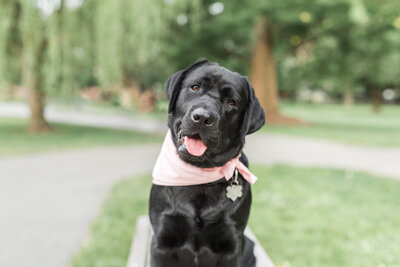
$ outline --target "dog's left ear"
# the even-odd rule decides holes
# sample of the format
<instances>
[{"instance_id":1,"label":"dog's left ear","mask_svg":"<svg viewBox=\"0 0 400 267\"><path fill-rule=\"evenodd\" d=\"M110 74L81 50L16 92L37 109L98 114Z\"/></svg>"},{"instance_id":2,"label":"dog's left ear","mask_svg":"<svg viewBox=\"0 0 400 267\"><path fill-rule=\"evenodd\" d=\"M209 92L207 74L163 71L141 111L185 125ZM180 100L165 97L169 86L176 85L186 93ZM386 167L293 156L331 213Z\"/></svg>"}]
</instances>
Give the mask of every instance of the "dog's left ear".
<instances>
[{"instance_id":1,"label":"dog's left ear","mask_svg":"<svg viewBox=\"0 0 400 267\"><path fill-rule=\"evenodd\" d=\"M206 64L213 64L206 59L196 62L185 69L177 72L168 78L164 85L166 94L169 101L169 104L168 113L170 113L174 110L175 103L179 95L181 89L182 83L187 75L189 73L199 67Z\"/></svg>"},{"instance_id":2,"label":"dog's left ear","mask_svg":"<svg viewBox=\"0 0 400 267\"><path fill-rule=\"evenodd\" d=\"M245 138L245 136L254 132L260 129L265 123L265 116L264 111L255 95L254 89L251 85L247 78L244 78L246 81L248 92L248 104L246 109L242 126L241 133L242 138Z\"/></svg>"}]
</instances>

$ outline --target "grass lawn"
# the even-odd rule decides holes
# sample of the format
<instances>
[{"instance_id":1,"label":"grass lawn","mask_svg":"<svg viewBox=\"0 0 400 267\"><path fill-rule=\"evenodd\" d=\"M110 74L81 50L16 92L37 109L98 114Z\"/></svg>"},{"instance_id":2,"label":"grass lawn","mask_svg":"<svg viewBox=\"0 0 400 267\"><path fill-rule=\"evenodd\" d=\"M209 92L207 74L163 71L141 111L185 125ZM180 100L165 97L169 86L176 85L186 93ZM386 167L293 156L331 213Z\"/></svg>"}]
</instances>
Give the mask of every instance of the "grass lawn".
<instances>
[{"instance_id":1,"label":"grass lawn","mask_svg":"<svg viewBox=\"0 0 400 267\"><path fill-rule=\"evenodd\" d=\"M301 126L279 126L267 125L264 129L266 132L308 137L312 138L329 139L346 143L361 145L375 146L400 147L400 107L396 106L384 106L381 112L378 114L373 113L370 105L356 105L352 106L334 105L325 104L321 105L301 104L282 102L280 105L280 109L283 114L305 120L311 125ZM267 121L268 123L268 114L266 114Z\"/></svg>"},{"instance_id":2,"label":"grass lawn","mask_svg":"<svg viewBox=\"0 0 400 267\"><path fill-rule=\"evenodd\" d=\"M49 150L90 147L97 146L123 144L157 142L161 142L164 137L160 136L122 131L89 127L58 124L52 124L55 131L51 133L35 134L31 134L27 132L27 120L19 119L0 118L0 156Z\"/></svg>"},{"instance_id":3,"label":"grass lawn","mask_svg":"<svg viewBox=\"0 0 400 267\"><path fill-rule=\"evenodd\" d=\"M108 198L105 202L100 213L92 225L88 237L84 242L80 250L76 253L71 262L71 267L126 267L128 257L136 220L139 215L148 213L148 206L149 192L151 184L151 179L148 175L124 180L114 185Z\"/></svg>"},{"instance_id":4,"label":"grass lawn","mask_svg":"<svg viewBox=\"0 0 400 267\"><path fill-rule=\"evenodd\" d=\"M398 211L400 204L400 182L376 177L362 173L338 170L299 168L284 166L267 167L254 166L253 170L260 178L253 188L254 197L250 221L250 225L276 265L285 266L400 266L400 218ZM71 267L105 266L110 267L125 266L128 255L136 217L147 212L147 204L151 182L151 176L145 176L124 180L114 186L99 215L93 224L89 235L83 246L72 259Z\"/></svg>"}]
</instances>

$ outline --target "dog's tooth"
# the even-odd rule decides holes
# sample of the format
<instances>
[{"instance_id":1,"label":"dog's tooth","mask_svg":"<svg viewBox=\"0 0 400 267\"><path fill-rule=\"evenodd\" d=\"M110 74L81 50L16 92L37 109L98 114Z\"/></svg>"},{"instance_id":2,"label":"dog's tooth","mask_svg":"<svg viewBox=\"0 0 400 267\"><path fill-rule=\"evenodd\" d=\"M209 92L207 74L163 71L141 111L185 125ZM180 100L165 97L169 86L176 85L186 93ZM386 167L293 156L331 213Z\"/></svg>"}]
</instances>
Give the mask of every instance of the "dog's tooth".
<instances>
[{"instance_id":1,"label":"dog's tooth","mask_svg":"<svg viewBox=\"0 0 400 267\"><path fill-rule=\"evenodd\" d=\"M186 144L184 143L178 147L178 151L182 151L186 150Z\"/></svg>"}]
</instances>

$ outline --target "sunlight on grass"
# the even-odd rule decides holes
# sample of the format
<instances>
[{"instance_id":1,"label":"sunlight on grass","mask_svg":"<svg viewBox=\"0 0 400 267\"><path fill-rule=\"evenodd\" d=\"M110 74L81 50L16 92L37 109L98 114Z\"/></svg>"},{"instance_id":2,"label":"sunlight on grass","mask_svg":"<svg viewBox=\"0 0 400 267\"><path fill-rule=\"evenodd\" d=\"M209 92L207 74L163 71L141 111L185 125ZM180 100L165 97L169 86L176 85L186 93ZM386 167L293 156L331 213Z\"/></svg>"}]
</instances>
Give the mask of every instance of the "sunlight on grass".
<instances>
[{"instance_id":1,"label":"sunlight on grass","mask_svg":"<svg viewBox=\"0 0 400 267\"><path fill-rule=\"evenodd\" d=\"M133 178L119 182L113 187L107 200L104 202L102 210L92 225L90 232L82 247L73 258L71 262L71 267L125 267L128 258L132 236L134 231L136 219L139 215L148 213L147 209L151 179L147 176Z\"/></svg>"},{"instance_id":2,"label":"sunlight on grass","mask_svg":"<svg viewBox=\"0 0 400 267\"><path fill-rule=\"evenodd\" d=\"M267 132L322 139L328 139L341 142L359 145L378 146L388 146L386 147L400 146L400 108L395 106L384 106L381 112L378 114L373 113L370 105L356 105L352 106L334 105L325 104L321 105L287 103L283 102L280 107L282 113L286 115L298 118L310 123L310 125L294 126L285 126L267 125L263 130ZM268 114L266 114L267 121L268 123Z\"/></svg>"},{"instance_id":3,"label":"sunlight on grass","mask_svg":"<svg viewBox=\"0 0 400 267\"><path fill-rule=\"evenodd\" d=\"M397 213L400 202L400 182L392 180L384 179L362 173L338 170L297 168L285 166L278 166L270 168L259 166L253 169L260 178L258 183L253 187L254 197L250 224L274 262L278 264L287 262L292 266L399 266L400 244L400 218Z\"/></svg>"},{"instance_id":4,"label":"sunlight on grass","mask_svg":"<svg viewBox=\"0 0 400 267\"><path fill-rule=\"evenodd\" d=\"M400 266L400 243L400 217L396 215L400 202L400 185L398 181L383 179L362 173L340 170L301 168L282 166L269 167L255 166L251 169L258 175L259 180L253 187L253 204L249 223L264 247L275 263L287 266ZM71 267L98 267L103 266L114 267L126 265L136 218L141 214L147 214L151 177L150 175L128 179L116 184L104 204L100 214L93 224L87 240L72 260Z\"/></svg>"}]
</instances>

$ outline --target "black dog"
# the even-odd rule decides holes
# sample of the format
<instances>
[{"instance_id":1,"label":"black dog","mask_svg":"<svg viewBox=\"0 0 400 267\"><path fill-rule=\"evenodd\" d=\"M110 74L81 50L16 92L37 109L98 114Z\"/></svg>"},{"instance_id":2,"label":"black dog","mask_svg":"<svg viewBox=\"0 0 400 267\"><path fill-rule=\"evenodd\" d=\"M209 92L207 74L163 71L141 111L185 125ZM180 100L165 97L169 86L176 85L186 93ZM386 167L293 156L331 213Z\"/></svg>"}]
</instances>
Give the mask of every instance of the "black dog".
<instances>
[{"instance_id":1,"label":"black dog","mask_svg":"<svg viewBox=\"0 0 400 267\"><path fill-rule=\"evenodd\" d=\"M197 266L212 267L216 266L243 267L255 266L255 258L253 254L253 243L243 235L247 222L251 203L250 185L239 172L238 182L242 187L242 195L233 201L227 197L227 187L233 182L223 178L211 183L187 186L167 186L153 184L150 199L150 218L154 232L151 247L151 267L192 267ZM264 113L247 78L232 72L214 63L205 60L196 63L184 70L178 71L167 80L165 88L169 101L169 111L168 124L174 146L181 160L190 165L200 168L211 168L223 165L241 154L240 161L248 166L247 159L242 151L246 135L255 132L265 124ZM185 144L185 138L190 138L196 144L197 139L207 149L195 156ZM200 146L197 150L205 150Z\"/></svg>"}]
</instances>

